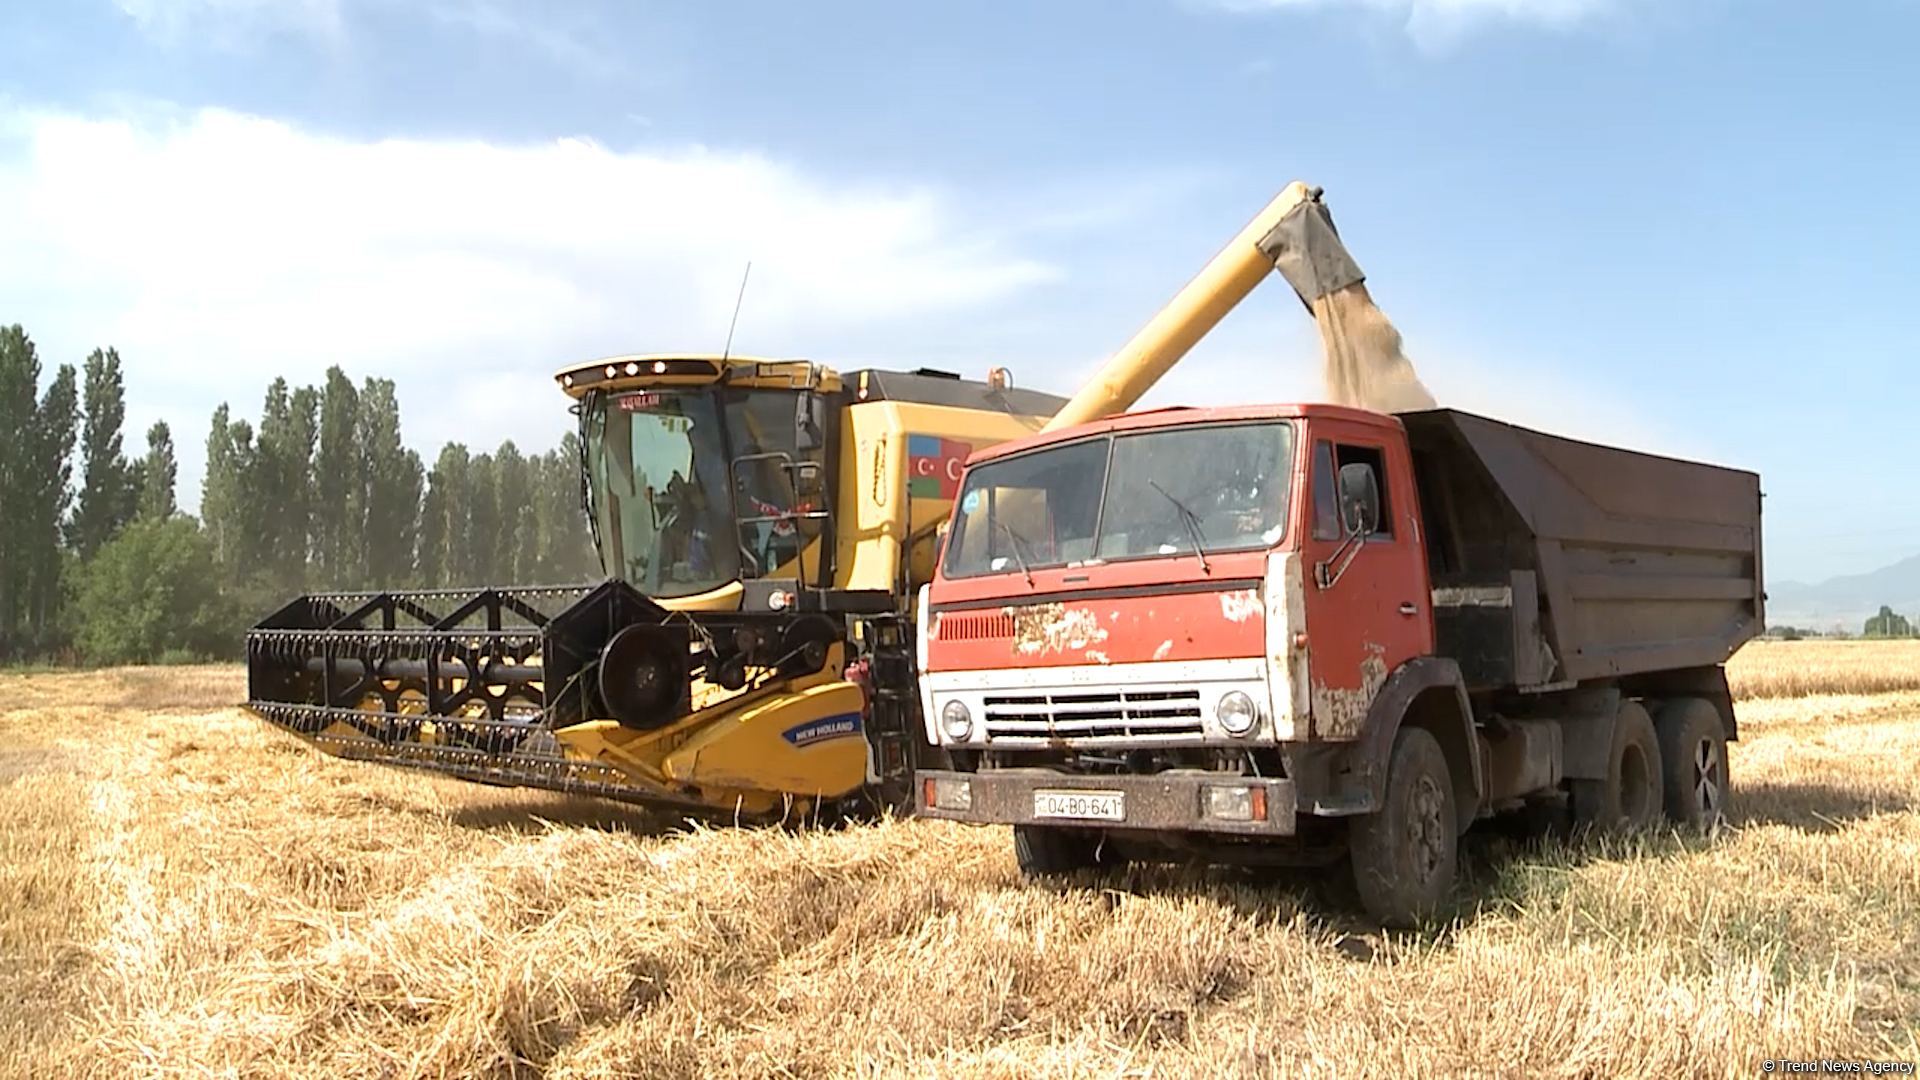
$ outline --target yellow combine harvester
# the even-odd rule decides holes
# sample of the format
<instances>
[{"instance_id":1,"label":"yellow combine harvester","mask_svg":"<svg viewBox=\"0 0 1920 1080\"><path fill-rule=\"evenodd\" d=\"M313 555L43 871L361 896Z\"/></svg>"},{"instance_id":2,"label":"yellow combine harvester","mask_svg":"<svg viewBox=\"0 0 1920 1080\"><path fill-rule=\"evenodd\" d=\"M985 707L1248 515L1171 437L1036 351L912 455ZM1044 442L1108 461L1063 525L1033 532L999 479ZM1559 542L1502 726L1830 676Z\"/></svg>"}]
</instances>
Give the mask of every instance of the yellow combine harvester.
<instances>
[{"instance_id":1,"label":"yellow combine harvester","mask_svg":"<svg viewBox=\"0 0 1920 1080\"><path fill-rule=\"evenodd\" d=\"M429 769L483 782L569 791L758 820L850 803L907 805L916 758L926 746L913 659L916 592L929 579L964 460L974 451L1054 425L1126 411L1208 330L1277 266L1307 304L1361 279L1336 239L1317 190L1292 184L1072 400L1011 387L1002 369L977 382L934 371L837 373L816 363L682 355L618 357L573 367L556 376L580 420L582 496L607 579L597 585L323 594L299 597L248 633L249 707L333 755Z\"/></svg>"},{"instance_id":2,"label":"yellow combine harvester","mask_svg":"<svg viewBox=\"0 0 1920 1080\"><path fill-rule=\"evenodd\" d=\"M608 580L599 585L302 596L249 633L251 708L332 753L433 769L481 781L552 788L764 818L851 796L885 783L906 791L911 680L911 624L905 598L930 575L936 527L946 519L960 466L972 450L1037 430L1065 399L1011 387L1000 370L981 383L931 371L838 373L810 362L669 355L602 359L558 374L579 416L583 497Z\"/></svg>"}]
</instances>

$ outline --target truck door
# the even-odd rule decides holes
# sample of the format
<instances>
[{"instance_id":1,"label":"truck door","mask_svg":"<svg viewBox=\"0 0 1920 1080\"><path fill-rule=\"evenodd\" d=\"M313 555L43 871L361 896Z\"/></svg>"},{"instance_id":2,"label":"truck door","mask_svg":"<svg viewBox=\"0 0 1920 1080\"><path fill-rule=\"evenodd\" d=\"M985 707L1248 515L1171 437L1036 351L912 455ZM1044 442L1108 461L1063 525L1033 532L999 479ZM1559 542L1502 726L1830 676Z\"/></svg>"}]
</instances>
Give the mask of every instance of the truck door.
<instances>
[{"instance_id":1,"label":"truck door","mask_svg":"<svg viewBox=\"0 0 1920 1080\"><path fill-rule=\"evenodd\" d=\"M1386 434L1357 426L1316 434L1310 460L1308 520L1303 551L1312 738L1349 739L1357 736L1371 701L1388 674L1406 660L1432 652L1427 575L1418 534L1417 509L1404 446ZM1371 473L1379 498L1379 515L1370 534L1348 538L1340 477L1344 467L1360 467Z\"/></svg>"}]
</instances>

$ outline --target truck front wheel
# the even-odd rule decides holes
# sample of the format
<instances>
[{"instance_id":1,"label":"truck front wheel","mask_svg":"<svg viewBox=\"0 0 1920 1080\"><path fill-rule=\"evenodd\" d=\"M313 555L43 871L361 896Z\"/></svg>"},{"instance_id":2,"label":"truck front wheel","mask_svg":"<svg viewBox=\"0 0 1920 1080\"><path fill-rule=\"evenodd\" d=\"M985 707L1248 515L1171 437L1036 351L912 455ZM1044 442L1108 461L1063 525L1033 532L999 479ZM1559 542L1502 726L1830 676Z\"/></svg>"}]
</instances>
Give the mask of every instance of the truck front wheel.
<instances>
[{"instance_id":1,"label":"truck front wheel","mask_svg":"<svg viewBox=\"0 0 1920 1080\"><path fill-rule=\"evenodd\" d=\"M1103 861L1099 834L1076 830L1044 826L1016 825L1013 829L1016 860L1021 871L1026 877L1042 877L1068 874L1097 866Z\"/></svg>"},{"instance_id":2,"label":"truck front wheel","mask_svg":"<svg viewBox=\"0 0 1920 1080\"><path fill-rule=\"evenodd\" d=\"M1384 804L1378 812L1352 819L1349 843L1355 886L1365 910L1383 925L1404 928L1419 926L1432 918L1443 906L1453 886L1457 863L1458 823L1451 780L1443 750L1432 734L1421 728L1404 728L1397 732L1389 764Z\"/></svg>"},{"instance_id":3,"label":"truck front wheel","mask_svg":"<svg viewBox=\"0 0 1920 1080\"><path fill-rule=\"evenodd\" d=\"M1664 804L1668 818L1682 827L1705 830L1718 823L1725 814L1728 791L1728 775L1725 732L1721 715L1712 703L1700 698L1678 698L1661 705L1656 725L1663 766Z\"/></svg>"},{"instance_id":4,"label":"truck front wheel","mask_svg":"<svg viewBox=\"0 0 1920 1080\"><path fill-rule=\"evenodd\" d=\"M1616 714L1606 777L1602 780L1575 780L1570 783L1575 823L1608 833L1650 827L1658 822L1663 808L1663 772L1661 748L1652 722L1645 709L1634 701L1623 702Z\"/></svg>"}]
</instances>

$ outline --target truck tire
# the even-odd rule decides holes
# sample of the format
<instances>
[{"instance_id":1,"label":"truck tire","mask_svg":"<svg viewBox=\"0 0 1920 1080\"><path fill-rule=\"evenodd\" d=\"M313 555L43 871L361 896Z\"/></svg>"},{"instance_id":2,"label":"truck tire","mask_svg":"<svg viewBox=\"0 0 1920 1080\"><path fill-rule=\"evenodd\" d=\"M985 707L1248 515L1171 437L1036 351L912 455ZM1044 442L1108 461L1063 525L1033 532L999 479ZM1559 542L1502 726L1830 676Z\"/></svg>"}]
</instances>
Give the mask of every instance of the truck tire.
<instances>
[{"instance_id":1,"label":"truck tire","mask_svg":"<svg viewBox=\"0 0 1920 1080\"><path fill-rule=\"evenodd\" d=\"M1616 714L1606 780L1571 780L1570 784L1575 824L1603 832L1621 832L1650 827L1657 823L1663 810L1663 777L1661 748L1652 722L1645 709L1637 702L1625 701Z\"/></svg>"},{"instance_id":2,"label":"truck tire","mask_svg":"<svg viewBox=\"0 0 1920 1080\"><path fill-rule=\"evenodd\" d=\"M1459 830L1452 782L1444 753L1434 736L1422 728L1402 728L1396 735L1388 767L1384 804L1379 811L1352 819L1349 846L1355 887L1365 911L1384 926L1409 929L1426 923L1440 911L1452 890L1457 866Z\"/></svg>"},{"instance_id":3,"label":"truck tire","mask_svg":"<svg viewBox=\"0 0 1920 1080\"><path fill-rule=\"evenodd\" d=\"M1047 826L1015 825L1013 829L1016 860L1022 873L1029 878L1063 875L1095 867L1101 863L1100 836L1096 833Z\"/></svg>"},{"instance_id":4,"label":"truck tire","mask_svg":"<svg viewBox=\"0 0 1920 1080\"><path fill-rule=\"evenodd\" d=\"M1667 818L1684 828L1708 830L1723 820L1730 791L1724 723L1713 703L1701 698L1677 698L1661 705L1655 724L1663 763L1664 803Z\"/></svg>"}]
</instances>

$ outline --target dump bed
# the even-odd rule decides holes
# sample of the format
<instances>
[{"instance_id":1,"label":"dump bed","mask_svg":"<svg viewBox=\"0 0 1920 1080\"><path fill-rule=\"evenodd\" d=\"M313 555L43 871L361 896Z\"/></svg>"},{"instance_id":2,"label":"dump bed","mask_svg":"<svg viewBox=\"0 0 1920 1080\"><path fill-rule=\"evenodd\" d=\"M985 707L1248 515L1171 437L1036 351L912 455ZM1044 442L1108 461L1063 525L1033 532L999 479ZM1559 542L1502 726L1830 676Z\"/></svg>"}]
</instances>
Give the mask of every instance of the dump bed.
<instances>
[{"instance_id":1,"label":"dump bed","mask_svg":"<svg viewBox=\"0 0 1920 1080\"><path fill-rule=\"evenodd\" d=\"M1753 473L1575 441L1452 410L1401 413L1413 452L1433 582L1437 649L1459 660L1469 687L1539 689L1589 679L1669 671L1721 663L1763 627L1759 477Z\"/></svg>"}]
</instances>

